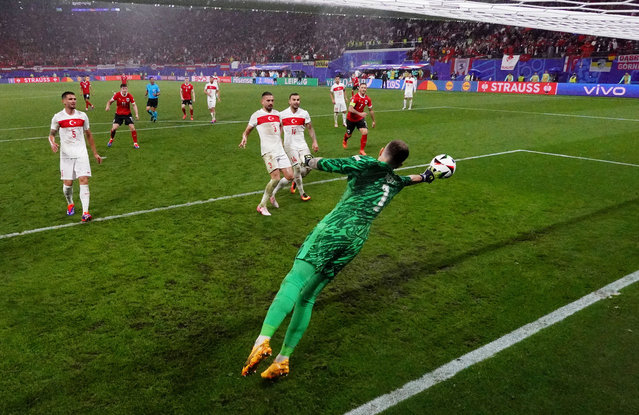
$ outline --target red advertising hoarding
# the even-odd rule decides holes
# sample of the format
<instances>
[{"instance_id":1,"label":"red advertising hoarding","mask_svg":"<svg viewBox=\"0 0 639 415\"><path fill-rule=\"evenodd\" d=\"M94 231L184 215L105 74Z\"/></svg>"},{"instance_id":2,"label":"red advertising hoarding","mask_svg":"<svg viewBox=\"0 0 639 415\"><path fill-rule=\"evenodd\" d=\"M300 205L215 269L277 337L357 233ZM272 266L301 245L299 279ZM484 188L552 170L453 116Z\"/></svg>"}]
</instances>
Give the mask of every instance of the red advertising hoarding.
<instances>
[{"instance_id":1,"label":"red advertising hoarding","mask_svg":"<svg viewBox=\"0 0 639 415\"><path fill-rule=\"evenodd\" d=\"M557 83L525 82L503 82L479 81L477 91L485 93L502 93L525 94L556 95L557 87Z\"/></svg>"}]
</instances>

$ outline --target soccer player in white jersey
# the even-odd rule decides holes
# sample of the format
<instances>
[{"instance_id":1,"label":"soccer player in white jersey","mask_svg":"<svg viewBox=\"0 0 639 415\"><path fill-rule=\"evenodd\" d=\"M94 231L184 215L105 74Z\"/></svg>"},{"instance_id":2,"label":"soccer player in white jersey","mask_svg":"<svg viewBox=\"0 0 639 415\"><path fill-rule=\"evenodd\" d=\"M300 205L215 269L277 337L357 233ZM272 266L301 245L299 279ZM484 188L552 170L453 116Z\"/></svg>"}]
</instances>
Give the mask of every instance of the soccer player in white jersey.
<instances>
[{"instance_id":1,"label":"soccer player in white jersey","mask_svg":"<svg viewBox=\"0 0 639 415\"><path fill-rule=\"evenodd\" d=\"M417 81L410 72L407 72L404 78L404 82L403 86L404 92L404 99L403 106L402 110L405 110L408 102L408 109L411 110L412 108L413 95L416 90L417 85Z\"/></svg>"},{"instance_id":2,"label":"soccer player in white jersey","mask_svg":"<svg viewBox=\"0 0 639 415\"><path fill-rule=\"evenodd\" d=\"M64 195L67 201L67 215L72 216L75 212L73 198L73 180L78 179L80 190L80 196L83 212L81 220L85 222L91 221L92 217L89 212L89 203L90 195L88 182L91 175L91 169L85 141L85 135L98 164L103 160L97 152L95 144L90 128L89 119L84 112L76 110L77 99L74 93L67 91L62 94L62 102L65 108L52 117L49 139L51 149L55 154L60 148L60 169ZM60 146L55 142L55 135L59 132L60 138Z\"/></svg>"},{"instance_id":3,"label":"soccer player in white jersey","mask_svg":"<svg viewBox=\"0 0 639 415\"><path fill-rule=\"evenodd\" d=\"M311 153L304 136L304 132L307 128L309 134L312 139L312 145L313 151L317 152L319 149L315 132L311 123L311 119L309 113L300 107L300 96L297 92L289 95L289 107L280 112L281 123L284 134L284 148L291 162L294 174L294 179L291 189L291 193L295 193L296 189L299 189L300 195L302 201L307 201L312 198L305 193L303 186L302 178L307 175L310 169L302 164L306 156L310 156ZM289 183L289 180L282 178L273 192L273 200L278 191Z\"/></svg>"},{"instance_id":4,"label":"soccer player in white jersey","mask_svg":"<svg viewBox=\"0 0 639 415\"><path fill-rule=\"evenodd\" d=\"M334 127L337 128L338 126L338 113L342 113L343 126L346 126L346 121L347 109L344 96L345 86L341 81L340 76L336 76L330 90L331 98L332 102L334 106Z\"/></svg>"},{"instance_id":5,"label":"soccer player in white jersey","mask_svg":"<svg viewBox=\"0 0 639 415\"><path fill-rule=\"evenodd\" d=\"M207 97L207 101L208 107L212 117L211 124L216 123L216 102L221 102L220 98L219 85L219 78L216 76L211 76L208 83L204 86L204 91Z\"/></svg>"},{"instance_id":6,"label":"soccer player in white jersey","mask_svg":"<svg viewBox=\"0 0 639 415\"><path fill-rule=\"evenodd\" d=\"M281 137L280 115L278 111L273 109L274 99L273 94L269 92L263 92L261 102L262 108L254 113L253 113L243 134L239 147L246 148L247 140L248 136L256 127L260 138L261 148L261 154L266 166L268 172L270 176L270 180L266 186L261 202L257 205L257 212L265 216L271 216L266 205L268 199L275 208L279 207L273 195L273 191L280 180L280 171L288 181L293 180L293 172L290 161L283 148Z\"/></svg>"}]
</instances>

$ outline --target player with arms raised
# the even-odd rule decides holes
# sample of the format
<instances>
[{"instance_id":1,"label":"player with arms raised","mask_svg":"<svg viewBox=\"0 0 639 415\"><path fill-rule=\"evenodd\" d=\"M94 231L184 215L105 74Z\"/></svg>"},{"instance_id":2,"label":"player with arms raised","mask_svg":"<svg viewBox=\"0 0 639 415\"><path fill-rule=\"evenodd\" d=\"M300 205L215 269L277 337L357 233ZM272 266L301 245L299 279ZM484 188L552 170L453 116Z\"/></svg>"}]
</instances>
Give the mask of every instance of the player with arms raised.
<instances>
[{"instance_id":1,"label":"player with arms raised","mask_svg":"<svg viewBox=\"0 0 639 415\"><path fill-rule=\"evenodd\" d=\"M374 112L372 108L372 100L366 95L367 87L366 83L361 83L357 94L353 96L350 102L347 115L346 132L343 139L343 148L347 149L347 142L356 128L360 131L361 135L360 150L359 155L366 155L365 151L368 130L365 118L367 114L363 111L368 107L372 123L371 128L375 128Z\"/></svg>"},{"instance_id":2,"label":"player with arms raised","mask_svg":"<svg viewBox=\"0 0 639 415\"><path fill-rule=\"evenodd\" d=\"M342 112L342 120L343 126L346 126L346 107L344 94L345 86L341 81L340 76L336 76L333 84L330 89L331 99L334 106L334 127L337 128L338 126L338 113Z\"/></svg>"},{"instance_id":3,"label":"player with arms raised","mask_svg":"<svg viewBox=\"0 0 639 415\"><path fill-rule=\"evenodd\" d=\"M312 125L310 116L308 112L300 107L300 95L297 93L292 93L289 97L289 107L280 112L281 123L284 134L284 148L291 162L294 174L294 180L290 190L293 194L299 188L300 196L302 201L307 201L311 199L304 191L302 179L307 175L310 169L302 164L306 156L310 156L311 153L304 137L304 132L307 128L312 140L312 147L315 152L319 151L316 135ZM290 182L286 178L282 178L273 192L273 199L280 189L286 186Z\"/></svg>"},{"instance_id":4,"label":"player with arms raised","mask_svg":"<svg viewBox=\"0 0 639 415\"><path fill-rule=\"evenodd\" d=\"M283 148L280 132L281 127L280 122L280 115L278 111L273 109L274 98L271 92L263 92L261 102L263 108L253 113L243 134L239 147L245 149L248 136L255 127L257 130L260 138L261 148L261 154L271 179L266 186L261 202L257 205L257 211L264 216L272 216L265 205L270 198L271 204L276 208L280 207L272 195L274 189L280 180L280 171L284 174L285 178L289 181L293 179L293 173L290 161Z\"/></svg>"},{"instance_id":5,"label":"player with arms raised","mask_svg":"<svg viewBox=\"0 0 639 415\"><path fill-rule=\"evenodd\" d=\"M346 174L348 181L347 188L338 204L308 235L298 251L291 269L281 284L279 290L269 308L260 331L241 373L243 377L255 372L259 363L271 354L270 339L288 315L292 313L281 350L273 362L260 376L266 379L276 379L289 374L289 358L309 325L314 304L320 293L350 261L357 256L367 239L373 221L390 202L404 187L420 183L431 183L436 175L429 169L420 175L400 176L394 170L402 165L409 153L407 144L399 140L390 141L381 151L378 158L364 156L336 159L313 158L305 161L306 165L322 171Z\"/></svg>"},{"instance_id":6,"label":"player with arms raised","mask_svg":"<svg viewBox=\"0 0 639 415\"><path fill-rule=\"evenodd\" d=\"M219 82L219 78L215 75L210 77L209 78L209 82L204 86L204 91L207 97L207 104L212 118L211 122L212 124L216 122L216 103L220 101Z\"/></svg>"},{"instance_id":7,"label":"player with arms raised","mask_svg":"<svg viewBox=\"0 0 639 415\"><path fill-rule=\"evenodd\" d=\"M95 144L90 128L89 119L86 114L76 109L77 99L74 93L67 91L62 94L62 102L65 108L52 117L49 139L51 150L55 153L60 149L60 171L63 184L63 192L67 202L67 215L72 216L75 212L73 198L73 180L78 179L80 190L80 197L83 209L82 222L90 221L92 217L89 212L89 205L90 195L88 182L91 175L91 169L85 139L89 144L99 165L103 161L97 152ZM55 135L59 132L60 138L60 146L55 142Z\"/></svg>"},{"instance_id":8,"label":"player with arms raised","mask_svg":"<svg viewBox=\"0 0 639 415\"><path fill-rule=\"evenodd\" d=\"M106 103L106 111L108 112L112 103L116 101L116 113L113 122L107 147L111 147L117 130L123 123L129 127L132 137L135 149L139 149L137 134L131 112L131 106L133 106L136 120L139 120L139 115L137 105L132 95L128 91L127 85L121 83L120 87L120 91L114 94L112 98Z\"/></svg>"},{"instance_id":9,"label":"player with arms raised","mask_svg":"<svg viewBox=\"0 0 639 415\"><path fill-rule=\"evenodd\" d=\"M88 111L89 107L94 110L94 105L92 105L90 101L89 102L91 91L91 83L89 79L89 76L85 76L84 81L80 82L80 85L85 103L85 111Z\"/></svg>"},{"instance_id":10,"label":"player with arms raised","mask_svg":"<svg viewBox=\"0 0 639 415\"><path fill-rule=\"evenodd\" d=\"M181 107L183 114L183 120L186 119L186 105L189 105L190 113L190 120L193 120L193 103L195 100L195 95L194 86L190 83L188 75L184 82L180 87L180 97L182 102Z\"/></svg>"}]
</instances>

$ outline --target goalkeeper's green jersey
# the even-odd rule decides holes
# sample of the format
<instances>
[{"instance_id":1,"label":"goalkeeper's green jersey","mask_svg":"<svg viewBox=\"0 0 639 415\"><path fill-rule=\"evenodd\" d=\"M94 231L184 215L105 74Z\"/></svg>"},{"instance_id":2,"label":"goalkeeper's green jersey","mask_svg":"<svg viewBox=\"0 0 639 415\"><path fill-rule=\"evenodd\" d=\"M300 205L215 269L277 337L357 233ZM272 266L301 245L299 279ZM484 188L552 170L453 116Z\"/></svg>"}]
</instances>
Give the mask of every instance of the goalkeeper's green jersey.
<instances>
[{"instance_id":1,"label":"goalkeeper's green jersey","mask_svg":"<svg viewBox=\"0 0 639 415\"><path fill-rule=\"evenodd\" d=\"M391 166L374 158L367 156L354 156L350 158L334 159L320 159L317 164L317 169L329 172L336 172L348 175L347 189L336 206L316 227L307 237L296 257L312 264L327 276L332 277L357 255L367 237L372 222L395 195L407 185L411 184L411 177L396 175Z\"/></svg>"}]
</instances>

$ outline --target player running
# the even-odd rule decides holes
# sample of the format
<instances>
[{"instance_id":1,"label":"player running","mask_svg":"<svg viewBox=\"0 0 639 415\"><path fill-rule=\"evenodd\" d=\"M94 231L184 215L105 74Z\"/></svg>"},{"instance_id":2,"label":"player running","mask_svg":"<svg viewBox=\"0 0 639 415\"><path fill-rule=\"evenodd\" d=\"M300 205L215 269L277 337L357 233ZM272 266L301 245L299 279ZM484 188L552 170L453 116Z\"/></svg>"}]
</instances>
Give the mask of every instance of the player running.
<instances>
[{"instance_id":1,"label":"player running","mask_svg":"<svg viewBox=\"0 0 639 415\"><path fill-rule=\"evenodd\" d=\"M403 106L402 110L405 110L408 102L408 110L412 110L413 95L416 90L417 86L417 81L410 72L406 72L404 79L404 83L402 88L404 89L404 99Z\"/></svg>"},{"instance_id":2,"label":"player running","mask_svg":"<svg viewBox=\"0 0 639 415\"><path fill-rule=\"evenodd\" d=\"M132 95L128 92L128 88L126 84L120 84L120 91L115 93L111 99L106 103L106 111L108 112L112 103L116 101L116 113L113 122L112 128L110 132L110 139L108 142L107 147L111 147L117 130L123 123L129 127L133 141L135 149L139 149L139 144L137 138L137 134L131 112L131 107L132 105L135 113L135 119L139 121L139 115L137 105Z\"/></svg>"},{"instance_id":3,"label":"player running","mask_svg":"<svg viewBox=\"0 0 639 415\"><path fill-rule=\"evenodd\" d=\"M367 114L364 112L366 107L368 107L372 123L371 128L375 128L374 112L372 108L372 100L366 95L367 87L366 83L361 83L357 94L353 96L350 102L348 110L346 126L346 132L343 139L343 148L346 149L348 145L347 142L356 128L360 130L361 136L359 155L366 155L365 151L368 130L365 118Z\"/></svg>"},{"instance_id":4,"label":"player running","mask_svg":"<svg viewBox=\"0 0 639 415\"><path fill-rule=\"evenodd\" d=\"M204 90L207 97L207 104L212 117L211 124L214 124L216 121L216 103L221 102L220 98L219 85L219 78L215 75L210 77L209 78L209 82L205 85Z\"/></svg>"},{"instance_id":5,"label":"player running","mask_svg":"<svg viewBox=\"0 0 639 415\"><path fill-rule=\"evenodd\" d=\"M61 94L64 109L53 116L51 123L50 133L48 137L51 149L55 154L60 148L60 171L63 184L63 192L67 202L67 216L75 215L73 196L73 181L77 178L79 183L82 208L83 213L81 218L81 222L89 222L92 218L89 212L90 191L88 183L91 176L91 169L85 141L85 136L99 165L103 161L97 152L90 127L88 115L76 109L77 99L74 93L68 91ZM60 146L56 143L55 136L58 131L60 136Z\"/></svg>"},{"instance_id":6,"label":"player running","mask_svg":"<svg viewBox=\"0 0 639 415\"><path fill-rule=\"evenodd\" d=\"M121 84L127 85L128 87L128 76L124 73L122 73L120 77L121 79Z\"/></svg>"},{"instance_id":7,"label":"player running","mask_svg":"<svg viewBox=\"0 0 639 415\"><path fill-rule=\"evenodd\" d=\"M278 111L273 109L274 98L271 92L263 92L261 102L262 108L253 113L243 134L239 147L246 148L248 135L256 127L260 138L261 148L261 154L266 166L268 172L270 176L270 180L266 186L261 202L257 205L257 212L265 216L272 216L268 210L266 204L269 200L275 208L279 207L273 195L273 191L280 180L280 170L288 181L293 180L293 172L291 167L291 163L283 148L280 132L280 115Z\"/></svg>"},{"instance_id":8,"label":"player running","mask_svg":"<svg viewBox=\"0 0 639 415\"><path fill-rule=\"evenodd\" d=\"M338 113L342 112L342 123L345 128L346 124L346 107L344 95L345 86L341 81L340 76L335 76L334 82L330 90L331 99L334 106L334 127L337 128L338 126Z\"/></svg>"},{"instance_id":9,"label":"player running","mask_svg":"<svg viewBox=\"0 0 639 415\"><path fill-rule=\"evenodd\" d=\"M307 165L318 170L348 174L347 189L338 204L314 229L307 237L297 253L292 268L283 281L266 315L260 333L242 370L242 377L256 372L256 366L264 359L273 353L269 341L288 314L293 313L288 326L281 351L270 366L261 374L261 378L276 379L289 374L289 359L309 324L313 306L318 295L340 270L348 264L359 252L367 239L372 222L389 203L393 197L406 186L423 182L430 183L436 178L429 169L420 175L400 176L394 172L409 155L407 144L399 140L394 140L381 150L378 158L363 156L339 159L314 158L306 161Z\"/></svg>"},{"instance_id":10,"label":"player running","mask_svg":"<svg viewBox=\"0 0 639 415\"><path fill-rule=\"evenodd\" d=\"M294 176L294 180L291 186L291 193L295 193L296 189L299 189L300 195L302 201L308 201L312 198L305 193L303 186L302 178L306 176L310 170L308 167L301 165L306 156L310 156L311 153L304 137L304 132L307 128L312 140L312 147L315 152L319 151L316 135L312 125L310 116L308 112L300 107L300 95L297 93L292 93L289 97L289 107L280 112L281 123L284 134L284 148L292 165ZM287 178L282 178L276 187L273 192L272 199L275 200L276 193L290 182Z\"/></svg>"},{"instance_id":11,"label":"player running","mask_svg":"<svg viewBox=\"0 0 639 415\"><path fill-rule=\"evenodd\" d=\"M183 114L183 120L186 119L186 105L190 106L189 107L190 113L190 120L193 120L193 103L195 100L195 95L194 86L190 82L187 75L184 82L180 88L180 97L182 102L181 107Z\"/></svg>"},{"instance_id":12,"label":"player running","mask_svg":"<svg viewBox=\"0 0 639 415\"><path fill-rule=\"evenodd\" d=\"M89 102L91 91L91 84L89 76L85 76L84 81L80 82L80 85L85 103L85 111L89 111L89 107L94 110L94 105L92 105L90 101Z\"/></svg>"},{"instance_id":13,"label":"player running","mask_svg":"<svg viewBox=\"0 0 639 415\"><path fill-rule=\"evenodd\" d=\"M157 122L157 109L159 98L160 92L160 88L155 82L155 78L151 76L149 79L149 84L147 84L146 89L145 96L148 96L146 110L151 116L150 122Z\"/></svg>"}]
</instances>

